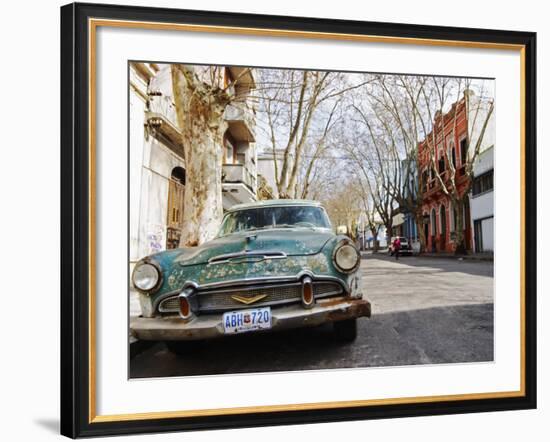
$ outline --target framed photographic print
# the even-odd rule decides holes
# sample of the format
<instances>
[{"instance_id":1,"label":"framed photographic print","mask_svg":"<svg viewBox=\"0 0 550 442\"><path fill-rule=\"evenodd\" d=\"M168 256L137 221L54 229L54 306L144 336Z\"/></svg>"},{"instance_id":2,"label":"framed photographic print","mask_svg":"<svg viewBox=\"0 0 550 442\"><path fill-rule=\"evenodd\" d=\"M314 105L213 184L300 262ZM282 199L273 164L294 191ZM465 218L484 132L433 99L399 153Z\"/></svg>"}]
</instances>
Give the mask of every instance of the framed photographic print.
<instances>
[{"instance_id":1,"label":"framed photographic print","mask_svg":"<svg viewBox=\"0 0 550 442\"><path fill-rule=\"evenodd\" d=\"M536 408L536 246L535 33L89 4L71 4L61 8L61 203L61 433L72 437L289 424Z\"/></svg>"}]
</instances>

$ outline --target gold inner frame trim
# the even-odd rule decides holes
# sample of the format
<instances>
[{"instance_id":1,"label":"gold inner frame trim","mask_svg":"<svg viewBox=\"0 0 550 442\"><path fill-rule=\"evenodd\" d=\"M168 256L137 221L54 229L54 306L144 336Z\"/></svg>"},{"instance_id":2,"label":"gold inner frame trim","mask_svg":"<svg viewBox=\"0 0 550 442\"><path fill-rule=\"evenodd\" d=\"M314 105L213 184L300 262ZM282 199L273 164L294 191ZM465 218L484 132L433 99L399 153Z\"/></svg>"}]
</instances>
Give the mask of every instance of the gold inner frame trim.
<instances>
[{"instance_id":1,"label":"gold inner frame trim","mask_svg":"<svg viewBox=\"0 0 550 442\"><path fill-rule=\"evenodd\" d=\"M132 21L90 18L88 22L89 50L88 56L89 76L89 205L89 357L89 423L225 415L238 415L247 413L316 410L340 408L466 400L476 400L520 397L525 396L525 225L525 57L525 45L466 41L333 33L254 28ZM520 204L521 212L520 247L520 390L516 391L493 392L361 400L254 406L226 408L101 415L96 415L96 287L95 283L96 265L96 138L96 29L101 26L106 27L212 33L276 37L304 38L375 43L472 48L519 51L520 57Z\"/></svg>"},{"instance_id":2,"label":"gold inner frame trim","mask_svg":"<svg viewBox=\"0 0 550 442\"><path fill-rule=\"evenodd\" d=\"M353 34L275 29L254 28L230 26L219 26L173 23L148 22L104 19L93 19L89 19L91 28L102 26L107 27L128 28L154 30L162 30L227 34L261 36L302 38L347 41L378 43L386 43L407 44L427 46L437 46L494 49L503 50L520 50L525 46L518 44L511 44L487 42L465 41L437 39L431 39Z\"/></svg>"}]
</instances>

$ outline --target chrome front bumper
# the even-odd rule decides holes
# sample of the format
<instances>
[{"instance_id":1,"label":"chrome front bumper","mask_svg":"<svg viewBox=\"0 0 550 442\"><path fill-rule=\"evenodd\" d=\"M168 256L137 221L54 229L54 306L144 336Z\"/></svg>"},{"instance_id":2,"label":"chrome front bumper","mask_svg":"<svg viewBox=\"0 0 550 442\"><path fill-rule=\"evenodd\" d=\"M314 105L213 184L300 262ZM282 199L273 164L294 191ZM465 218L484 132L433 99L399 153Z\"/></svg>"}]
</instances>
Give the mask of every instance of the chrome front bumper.
<instances>
[{"instance_id":1,"label":"chrome front bumper","mask_svg":"<svg viewBox=\"0 0 550 442\"><path fill-rule=\"evenodd\" d=\"M362 299L352 299L345 297L337 297L321 300L317 300L315 305L311 308L307 309L298 304L281 307L272 308L272 325L270 329L260 331L263 333L278 330L315 326L325 323L361 317L371 317L371 305L369 301ZM143 340L199 340L216 338L229 335L225 334L222 322L223 313L200 315L187 322L176 316L147 318L139 317L131 318L130 327L132 334L137 338Z\"/></svg>"}]
</instances>

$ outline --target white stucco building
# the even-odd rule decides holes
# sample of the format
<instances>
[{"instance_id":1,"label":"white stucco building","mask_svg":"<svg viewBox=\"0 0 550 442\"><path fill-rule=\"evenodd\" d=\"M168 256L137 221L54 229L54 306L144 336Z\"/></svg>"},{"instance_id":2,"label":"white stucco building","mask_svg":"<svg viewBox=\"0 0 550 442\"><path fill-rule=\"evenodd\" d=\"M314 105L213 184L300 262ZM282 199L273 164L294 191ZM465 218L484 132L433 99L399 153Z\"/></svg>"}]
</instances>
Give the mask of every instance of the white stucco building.
<instances>
[{"instance_id":1,"label":"white stucco building","mask_svg":"<svg viewBox=\"0 0 550 442\"><path fill-rule=\"evenodd\" d=\"M470 196L471 219L473 236L473 249L475 253L488 252L494 252L494 155L496 131L495 128L495 113L493 112L490 117L484 135L483 140L478 157L473 166L473 177L472 190ZM474 134L477 138L480 134Z\"/></svg>"},{"instance_id":2,"label":"white stucco building","mask_svg":"<svg viewBox=\"0 0 550 442\"><path fill-rule=\"evenodd\" d=\"M472 229L474 240L474 250L476 253L483 252L494 252L494 188L493 184L494 166L494 147L492 146L480 153L478 158L474 165L474 177L470 204L471 210Z\"/></svg>"},{"instance_id":3,"label":"white stucco building","mask_svg":"<svg viewBox=\"0 0 550 442\"><path fill-rule=\"evenodd\" d=\"M282 167L284 154L284 149L280 148L274 150L270 148L264 148L258 155L257 170L258 176L262 176L265 180L271 191L274 198L278 198L277 181L276 177L275 162L277 163L277 171L279 174Z\"/></svg>"},{"instance_id":4,"label":"white stucco building","mask_svg":"<svg viewBox=\"0 0 550 442\"><path fill-rule=\"evenodd\" d=\"M254 102L250 97L251 90L256 88L252 69L240 67L225 67L225 78L230 87L235 94L236 98L225 110L224 117L227 127L223 142L224 153L222 171L223 208L227 209L236 204L255 201L257 193L257 166L256 137L256 108Z\"/></svg>"},{"instance_id":5,"label":"white stucco building","mask_svg":"<svg viewBox=\"0 0 550 442\"><path fill-rule=\"evenodd\" d=\"M473 181L470 196L471 224L473 236L473 251L477 253L494 251L494 165L494 153L496 137L495 116L494 110L489 117L483 138L478 157L473 165ZM476 126L472 128L473 122L471 117L468 122L471 126L469 129L471 139L478 140L482 126L478 121ZM479 121L483 121L485 117L488 108L486 106L481 108L483 112L478 117Z\"/></svg>"},{"instance_id":6,"label":"white stucco building","mask_svg":"<svg viewBox=\"0 0 550 442\"><path fill-rule=\"evenodd\" d=\"M183 219L186 170L182 138L176 115L171 69L170 64L140 63L130 63L129 74L129 211L130 261L134 262L149 254L179 246ZM221 69L226 83L235 93L236 99L226 109L223 118L227 128L223 140L222 188L222 198L224 210L238 203L254 201L256 197L255 109L249 98L250 90L255 87L252 71L241 68L226 67Z\"/></svg>"}]
</instances>

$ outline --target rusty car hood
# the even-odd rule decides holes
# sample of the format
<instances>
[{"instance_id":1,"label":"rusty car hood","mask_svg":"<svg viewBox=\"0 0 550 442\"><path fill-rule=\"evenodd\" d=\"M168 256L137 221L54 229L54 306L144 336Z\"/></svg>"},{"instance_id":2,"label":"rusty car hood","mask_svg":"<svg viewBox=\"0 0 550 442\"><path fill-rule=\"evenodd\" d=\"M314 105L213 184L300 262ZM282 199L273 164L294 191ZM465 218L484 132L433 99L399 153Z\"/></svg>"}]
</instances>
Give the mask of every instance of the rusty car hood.
<instances>
[{"instance_id":1,"label":"rusty car hood","mask_svg":"<svg viewBox=\"0 0 550 442\"><path fill-rule=\"evenodd\" d=\"M275 228L264 230L256 230L236 233L213 239L194 249L186 249L175 261L184 266L204 264L213 259L219 259L225 256L242 253L252 254L275 253L281 253L287 256L298 256L313 255L319 253L327 242L336 236L331 231L324 229L299 228Z\"/></svg>"}]
</instances>

